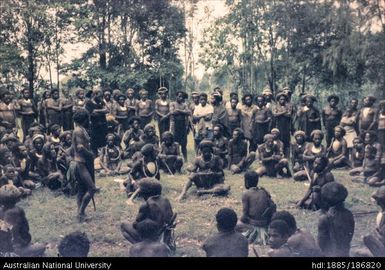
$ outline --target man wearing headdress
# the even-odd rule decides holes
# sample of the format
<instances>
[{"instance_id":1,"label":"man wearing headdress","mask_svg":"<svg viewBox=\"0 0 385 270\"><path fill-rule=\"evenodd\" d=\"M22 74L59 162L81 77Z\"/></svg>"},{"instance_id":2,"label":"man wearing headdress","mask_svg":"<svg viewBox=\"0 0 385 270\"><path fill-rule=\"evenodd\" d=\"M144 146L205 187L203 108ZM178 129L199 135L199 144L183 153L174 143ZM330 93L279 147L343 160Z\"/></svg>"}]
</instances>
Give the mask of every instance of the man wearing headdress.
<instances>
[{"instance_id":1,"label":"man wearing headdress","mask_svg":"<svg viewBox=\"0 0 385 270\"><path fill-rule=\"evenodd\" d=\"M263 95L265 99L267 109L268 107L270 110L275 103L273 99L273 94L270 88L269 87L265 87L267 88L263 89L262 94Z\"/></svg>"},{"instance_id":2,"label":"man wearing headdress","mask_svg":"<svg viewBox=\"0 0 385 270\"><path fill-rule=\"evenodd\" d=\"M167 98L168 94L168 89L165 87L160 87L158 90L159 100L158 98L155 102L155 115L158 122L158 127L160 137L164 132L171 130L170 129L170 102Z\"/></svg>"}]
</instances>

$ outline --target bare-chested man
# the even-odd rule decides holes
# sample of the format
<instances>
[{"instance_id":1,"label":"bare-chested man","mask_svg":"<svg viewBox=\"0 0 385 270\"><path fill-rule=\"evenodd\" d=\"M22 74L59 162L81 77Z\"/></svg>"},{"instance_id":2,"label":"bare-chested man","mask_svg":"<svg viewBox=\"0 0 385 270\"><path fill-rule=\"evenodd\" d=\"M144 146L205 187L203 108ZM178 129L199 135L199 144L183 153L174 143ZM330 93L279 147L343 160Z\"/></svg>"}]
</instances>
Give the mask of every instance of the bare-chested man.
<instances>
[{"instance_id":1,"label":"bare-chested man","mask_svg":"<svg viewBox=\"0 0 385 270\"><path fill-rule=\"evenodd\" d=\"M71 162L68 174L70 178L78 183L78 191L77 200L79 221L82 222L85 218L85 210L97 190L95 186L94 163L94 157L91 149L90 138L86 130L89 124L89 116L87 111L83 109L75 111L73 119L76 126L73 133L72 144L74 151L74 160Z\"/></svg>"},{"instance_id":2,"label":"bare-chested man","mask_svg":"<svg viewBox=\"0 0 385 270\"><path fill-rule=\"evenodd\" d=\"M136 114L141 120L141 127L143 130L145 126L150 123L153 117L154 111L154 106L152 100L148 100L148 93L149 92L144 89L143 89L139 91L140 99L137 103L136 106Z\"/></svg>"}]
</instances>

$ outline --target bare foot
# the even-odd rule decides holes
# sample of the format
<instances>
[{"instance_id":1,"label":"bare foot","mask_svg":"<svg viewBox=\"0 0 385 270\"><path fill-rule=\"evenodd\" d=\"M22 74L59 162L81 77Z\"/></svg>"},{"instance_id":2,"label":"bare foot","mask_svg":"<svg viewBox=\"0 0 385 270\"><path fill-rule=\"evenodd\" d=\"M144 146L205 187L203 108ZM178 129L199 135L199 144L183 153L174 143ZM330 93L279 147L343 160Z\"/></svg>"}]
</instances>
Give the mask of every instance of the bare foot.
<instances>
[{"instance_id":1,"label":"bare foot","mask_svg":"<svg viewBox=\"0 0 385 270\"><path fill-rule=\"evenodd\" d=\"M128 199L126 202L127 205L132 206L134 205L134 201L132 199Z\"/></svg>"},{"instance_id":2,"label":"bare foot","mask_svg":"<svg viewBox=\"0 0 385 270\"><path fill-rule=\"evenodd\" d=\"M79 213L78 218L79 223L81 223L85 222L87 217L86 214L80 214Z\"/></svg>"}]
</instances>

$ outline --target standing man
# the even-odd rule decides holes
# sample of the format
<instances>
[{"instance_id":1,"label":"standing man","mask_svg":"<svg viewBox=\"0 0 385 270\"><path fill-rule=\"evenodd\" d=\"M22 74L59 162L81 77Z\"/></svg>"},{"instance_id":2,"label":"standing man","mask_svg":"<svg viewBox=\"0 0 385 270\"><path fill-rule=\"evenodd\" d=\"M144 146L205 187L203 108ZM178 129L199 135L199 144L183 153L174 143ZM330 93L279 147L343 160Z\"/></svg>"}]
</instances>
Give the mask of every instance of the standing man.
<instances>
[{"instance_id":1,"label":"standing man","mask_svg":"<svg viewBox=\"0 0 385 270\"><path fill-rule=\"evenodd\" d=\"M256 151L259 145L264 144L264 136L269 133L271 129L272 117L272 112L270 108L266 107L266 104L264 96L260 95L256 99L256 105L252 117L252 139L251 150Z\"/></svg>"},{"instance_id":2,"label":"standing man","mask_svg":"<svg viewBox=\"0 0 385 270\"><path fill-rule=\"evenodd\" d=\"M195 139L196 145L199 145L202 140L205 139L212 140L213 138L213 130L212 119L214 111L214 110L213 106L207 103L207 101L208 97L206 93L201 93L200 96L200 103L199 105L195 107L193 115L193 123L196 124L197 132L196 130Z\"/></svg>"},{"instance_id":3,"label":"standing man","mask_svg":"<svg viewBox=\"0 0 385 270\"><path fill-rule=\"evenodd\" d=\"M160 98L155 101L155 110L156 118L158 122L158 126L159 134L161 137L164 132L169 131L170 127L170 101L167 99L168 95L168 89L165 87L160 87L158 90L158 94Z\"/></svg>"},{"instance_id":4,"label":"standing man","mask_svg":"<svg viewBox=\"0 0 385 270\"><path fill-rule=\"evenodd\" d=\"M65 131L69 130L73 130L73 105L74 103L72 98L69 93L69 89L63 89L62 94L63 92L63 97L61 98L62 108L63 129Z\"/></svg>"},{"instance_id":5,"label":"standing man","mask_svg":"<svg viewBox=\"0 0 385 270\"><path fill-rule=\"evenodd\" d=\"M141 122L141 127L143 130L145 126L150 123L153 117L154 111L153 101L148 99L148 93L149 92L144 89L143 89L139 91L140 99L137 103L136 106L136 115L140 118Z\"/></svg>"},{"instance_id":6,"label":"standing man","mask_svg":"<svg viewBox=\"0 0 385 270\"><path fill-rule=\"evenodd\" d=\"M19 113L21 117L21 123L23 134L23 141L25 141L25 139L28 133L29 128L30 128L32 123L35 121L37 113L37 108L35 103L33 99L30 98L30 93L29 89L25 88L22 92L22 98L18 100L19 112Z\"/></svg>"},{"instance_id":7,"label":"standing man","mask_svg":"<svg viewBox=\"0 0 385 270\"><path fill-rule=\"evenodd\" d=\"M234 96L233 95L230 99L230 102L226 103L226 112L228 117L228 122L230 134L233 134L233 132L236 128L240 128L241 126L242 115L241 111L238 107L238 97ZM229 105L228 107L227 105L228 103Z\"/></svg>"},{"instance_id":8,"label":"standing man","mask_svg":"<svg viewBox=\"0 0 385 270\"><path fill-rule=\"evenodd\" d=\"M289 97L283 92L279 92L276 96L277 103L273 107L272 112L274 119L275 126L280 132L279 138L283 143L283 149L285 157L289 158L290 148L290 140L292 124L292 108L289 103Z\"/></svg>"},{"instance_id":9,"label":"standing man","mask_svg":"<svg viewBox=\"0 0 385 270\"><path fill-rule=\"evenodd\" d=\"M325 107L323 108L322 113L322 118L326 133L326 145L329 146L331 142L334 135L334 128L340 123L342 116L342 112L337 106L339 103L339 97L335 95L330 95L327 99L327 100L329 104Z\"/></svg>"},{"instance_id":10,"label":"standing man","mask_svg":"<svg viewBox=\"0 0 385 270\"><path fill-rule=\"evenodd\" d=\"M16 109L13 102L12 101L12 96L9 90L7 89L1 89L3 90L0 94L0 135L2 135L6 132L10 132L14 131L17 127L16 122Z\"/></svg>"},{"instance_id":11,"label":"standing man","mask_svg":"<svg viewBox=\"0 0 385 270\"><path fill-rule=\"evenodd\" d=\"M127 98L125 102L126 102L126 107L128 108L129 122L131 118L135 116L136 112L136 105L138 101L134 96L135 91L131 88L128 88L126 94Z\"/></svg>"},{"instance_id":12,"label":"standing man","mask_svg":"<svg viewBox=\"0 0 385 270\"><path fill-rule=\"evenodd\" d=\"M86 101L85 107L88 112L90 116L90 122L91 148L95 156L99 155L98 154L98 148L102 147L106 145L107 123L106 114L109 112L105 105L103 101L103 92L99 89L95 89L92 94L92 98Z\"/></svg>"},{"instance_id":13,"label":"standing man","mask_svg":"<svg viewBox=\"0 0 385 270\"><path fill-rule=\"evenodd\" d=\"M245 138L249 140L249 142L252 142L253 136L252 131L253 127L253 123L252 118L254 114L255 109L255 105L253 105L253 96L250 94L245 94L242 99L243 104L241 108L242 118L242 125L241 127L244 133Z\"/></svg>"},{"instance_id":14,"label":"standing man","mask_svg":"<svg viewBox=\"0 0 385 270\"><path fill-rule=\"evenodd\" d=\"M176 91L176 102L171 102L170 107L171 116L170 117L170 131L173 133L175 141L180 144L182 153L184 158L185 162L187 161L187 138L189 126L189 122L190 112L186 103L185 104L185 99L188 97L186 93L182 91Z\"/></svg>"},{"instance_id":15,"label":"standing man","mask_svg":"<svg viewBox=\"0 0 385 270\"><path fill-rule=\"evenodd\" d=\"M87 111L83 109L79 109L74 114L73 119L76 125L73 133L72 142L74 158L71 162L68 170L67 175L71 182L75 181L78 185L78 190L77 201L79 222L83 222L86 216L85 214L85 210L97 190L95 185L94 162L94 156L91 150L90 139L87 130L89 123L89 116Z\"/></svg>"},{"instance_id":16,"label":"standing man","mask_svg":"<svg viewBox=\"0 0 385 270\"><path fill-rule=\"evenodd\" d=\"M368 96L363 99L363 106L359 113L358 120L359 130L361 136L365 131L375 130L376 128L376 123L377 109L373 107L376 100L377 99L373 96Z\"/></svg>"},{"instance_id":17,"label":"standing man","mask_svg":"<svg viewBox=\"0 0 385 270\"><path fill-rule=\"evenodd\" d=\"M50 127L55 124L60 125L58 126L62 127L62 104L60 98L59 91L56 87L51 90L51 98L48 98L45 103L46 119L47 127L50 131Z\"/></svg>"}]
</instances>

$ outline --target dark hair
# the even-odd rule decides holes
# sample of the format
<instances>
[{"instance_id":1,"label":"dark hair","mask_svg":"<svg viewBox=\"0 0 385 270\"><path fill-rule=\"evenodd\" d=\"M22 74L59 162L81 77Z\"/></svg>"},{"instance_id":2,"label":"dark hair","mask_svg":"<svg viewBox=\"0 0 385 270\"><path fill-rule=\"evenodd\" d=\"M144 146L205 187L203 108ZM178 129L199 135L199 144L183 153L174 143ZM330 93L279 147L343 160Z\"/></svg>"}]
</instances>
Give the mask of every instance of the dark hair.
<instances>
[{"instance_id":1,"label":"dark hair","mask_svg":"<svg viewBox=\"0 0 385 270\"><path fill-rule=\"evenodd\" d=\"M325 169L329 164L329 159L324 155L320 156L315 158L318 159L320 159L322 164L324 167Z\"/></svg>"},{"instance_id":2,"label":"dark hair","mask_svg":"<svg viewBox=\"0 0 385 270\"><path fill-rule=\"evenodd\" d=\"M206 99L208 99L208 95L205 93L200 93L199 98L204 97Z\"/></svg>"},{"instance_id":3,"label":"dark hair","mask_svg":"<svg viewBox=\"0 0 385 270\"><path fill-rule=\"evenodd\" d=\"M139 181L139 186L141 195L146 198L148 198L154 196L161 195L162 191L162 186L159 181L153 178L143 178L143 179Z\"/></svg>"},{"instance_id":4,"label":"dark hair","mask_svg":"<svg viewBox=\"0 0 385 270\"><path fill-rule=\"evenodd\" d=\"M57 124L53 124L50 128L51 133L56 130L60 130L62 128Z\"/></svg>"},{"instance_id":5,"label":"dark hair","mask_svg":"<svg viewBox=\"0 0 385 270\"><path fill-rule=\"evenodd\" d=\"M51 150L51 147L52 143L48 142L46 142L43 146L42 151L43 157L46 158L48 158L46 157L50 154Z\"/></svg>"},{"instance_id":6,"label":"dark hair","mask_svg":"<svg viewBox=\"0 0 385 270\"><path fill-rule=\"evenodd\" d=\"M55 93L53 92L58 92L59 94L59 89L57 88L52 88L51 90L51 94Z\"/></svg>"},{"instance_id":7,"label":"dark hair","mask_svg":"<svg viewBox=\"0 0 385 270\"><path fill-rule=\"evenodd\" d=\"M136 228L140 236L144 239L150 239L158 235L160 230L158 223L150 219L146 219L136 224L138 225L136 227Z\"/></svg>"},{"instance_id":8,"label":"dark hair","mask_svg":"<svg viewBox=\"0 0 385 270\"><path fill-rule=\"evenodd\" d=\"M75 111L73 117L73 121L76 123L84 123L84 122L88 121L89 117L88 111L84 109L79 109Z\"/></svg>"},{"instance_id":9,"label":"dark hair","mask_svg":"<svg viewBox=\"0 0 385 270\"><path fill-rule=\"evenodd\" d=\"M255 102L256 100L257 102L258 98L262 98L264 102L265 100L265 96L261 95L257 95L255 98Z\"/></svg>"},{"instance_id":10,"label":"dark hair","mask_svg":"<svg viewBox=\"0 0 385 270\"><path fill-rule=\"evenodd\" d=\"M58 246L58 250L60 255L64 257L87 257L90 247L90 242L85 232L76 231L65 236L60 242Z\"/></svg>"},{"instance_id":11,"label":"dark hair","mask_svg":"<svg viewBox=\"0 0 385 270\"><path fill-rule=\"evenodd\" d=\"M216 216L217 226L219 231L233 231L237 223L237 215L233 209L229 208L222 208L217 212Z\"/></svg>"},{"instance_id":12,"label":"dark hair","mask_svg":"<svg viewBox=\"0 0 385 270\"><path fill-rule=\"evenodd\" d=\"M244 176L245 187L248 189L257 186L259 181L259 176L256 172L252 170L248 170L244 175Z\"/></svg>"},{"instance_id":13,"label":"dark hair","mask_svg":"<svg viewBox=\"0 0 385 270\"><path fill-rule=\"evenodd\" d=\"M282 220L287 223L288 227L289 225L289 229L291 232L292 235L297 229L296 221L294 217L290 212L283 210L284 211L279 211L274 213L272 217L272 221L277 220Z\"/></svg>"},{"instance_id":14,"label":"dark hair","mask_svg":"<svg viewBox=\"0 0 385 270\"><path fill-rule=\"evenodd\" d=\"M269 229L273 229L277 231L280 235L290 235L290 231L289 226L284 220L280 219L274 219L269 225Z\"/></svg>"}]
</instances>

